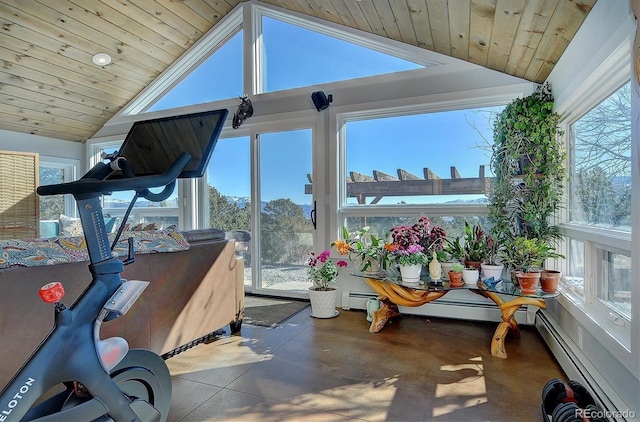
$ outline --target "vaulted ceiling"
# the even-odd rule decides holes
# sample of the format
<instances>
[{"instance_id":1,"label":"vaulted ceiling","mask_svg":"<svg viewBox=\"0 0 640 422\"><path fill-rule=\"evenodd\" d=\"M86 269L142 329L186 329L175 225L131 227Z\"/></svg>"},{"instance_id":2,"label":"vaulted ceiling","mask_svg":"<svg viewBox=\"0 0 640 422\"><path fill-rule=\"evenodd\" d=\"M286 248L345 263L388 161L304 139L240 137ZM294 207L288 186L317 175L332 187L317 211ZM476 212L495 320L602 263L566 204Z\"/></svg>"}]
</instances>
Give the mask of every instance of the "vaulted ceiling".
<instances>
[{"instance_id":1,"label":"vaulted ceiling","mask_svg":"<svg viewBox=\"0 0 640 422\"><path fill-rule=\"evenodd\" d=\"M2 25L0 36L0 129L82 142L90 138L106 122L243 0L0 0L0 21ZM269 4L371 33L457 58L538 83L544 81L597 0L264 0ZM92 56L99 51L109 52L113 59L111 65L99 67L92 63Z\"/></svg>"}]
</instances>

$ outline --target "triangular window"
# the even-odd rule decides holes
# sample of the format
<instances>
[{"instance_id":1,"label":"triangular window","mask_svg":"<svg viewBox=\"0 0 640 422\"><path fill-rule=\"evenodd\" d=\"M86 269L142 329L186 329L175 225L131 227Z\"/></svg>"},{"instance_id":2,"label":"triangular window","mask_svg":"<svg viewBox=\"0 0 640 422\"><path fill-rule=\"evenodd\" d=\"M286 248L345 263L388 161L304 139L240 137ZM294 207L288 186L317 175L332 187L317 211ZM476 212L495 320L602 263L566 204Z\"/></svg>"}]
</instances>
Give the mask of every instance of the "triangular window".
<instances>
[{"instance_id":1,"label":"triangular window","mask_svg":"<svg viewBox=\"0 0 640 422\"><path fill-rule=\"evenodd\" d=\"M243 32L239 31L201 64L151 107L147 111L154 111L227 99L241 96L243 92L243 70L242 57L243 49L242 45L243 39Z\"/></svg>"},{"instance_id":2,"label":"triangular window","mask_svg":"<svg viewBox=\"0 0 640 422\"><path fill-rule=\"evenodd\" d=\"M270 92L300 87L415 69L423 68L424 66L367 48L318 32L263 15L262 20L262 53L264 74L262 79L264 84L263 92Z\"/></svg>"}]
</instances>

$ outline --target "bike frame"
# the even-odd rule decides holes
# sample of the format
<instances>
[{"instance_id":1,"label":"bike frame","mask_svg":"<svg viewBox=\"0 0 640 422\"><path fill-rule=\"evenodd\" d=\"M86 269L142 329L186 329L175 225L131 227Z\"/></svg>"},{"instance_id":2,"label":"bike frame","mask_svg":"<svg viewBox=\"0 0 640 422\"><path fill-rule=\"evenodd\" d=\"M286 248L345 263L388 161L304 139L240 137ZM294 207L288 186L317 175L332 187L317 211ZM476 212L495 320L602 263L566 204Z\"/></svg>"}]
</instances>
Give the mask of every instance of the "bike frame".
<instances>
[{"instance_id":1,"label":"bike frame","mask_svg":"<svg viewBox=\"0 0 640 422\"><path fill-rule=\"evenodd\" d=\"M138 417L129 406L130 401L120 390L103 367L95 346L94 337L94 324L103 306L122 284L120 274L123 270L123 263L111 254L99 196L95 196L77 200L82 225L85 229L85 237L91 263L89 269L93 277L89 286L70 308L56 307L54 328L0 395L0 422L22 419L39 398L55 385L69 381L80 381L95 397L100 397L104 405L103 413L109 413L117 420L134 420Z\"/></svg>"},{"instance_id":2,"label":"bike frame","mask_svg":"<svg viewBox=\"0 0 640 422\"><path fill-rule=\"evenodd\" d=\"M111 164L99 163L78 181L63 184L40 187L38 193L47 195L71 193L76 199L90 260L89 269L93 279L88 287L70 308L57 303L55 309L54 328L0 394L0 422L19 420L92 420L108 415L117 421L129 421L140 420L140 414L144 414L146 419L156 420L157 411L153 406L141 400L132 400L120 389L103 364L98 351L99 327L103 319L121 316L109 312L105 305L123 285L120 274L123 270L123 263L111 251L100 200L101 195L112 191L135 190L137 194L149 199L166 199L175 188L175 178L191 159L189 153L182 153L163 174L110 180L106 180L112 171ZM31 410L33 405L54 386L69 382L81 383L94 399L89 405L82 404L73 409L58 411L66 399L62 393ZM169 377L156 365L150 362L146 372L157 372L159 377ZM163 192L157 194L149 192L149 187L165 186Z\"/></svg>"}]
</instances>

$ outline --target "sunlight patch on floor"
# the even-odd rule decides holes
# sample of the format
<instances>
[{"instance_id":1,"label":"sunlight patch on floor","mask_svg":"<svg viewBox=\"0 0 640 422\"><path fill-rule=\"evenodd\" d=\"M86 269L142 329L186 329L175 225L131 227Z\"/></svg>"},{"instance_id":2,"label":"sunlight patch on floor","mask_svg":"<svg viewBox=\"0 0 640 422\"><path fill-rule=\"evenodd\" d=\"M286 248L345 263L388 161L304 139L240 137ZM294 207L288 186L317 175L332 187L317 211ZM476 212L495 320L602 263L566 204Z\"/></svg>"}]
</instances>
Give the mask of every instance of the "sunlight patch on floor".
<instances>
[{"instance_id":1,"label":"sunlight patch on floor","mask_svg":"<svg viewBox=\"0 0 640 422\"><path fill-rule=\"evenodd\" d=\"M308 407L327 412L334 412L351 417L372 420L384 415L391 406L396 395L398 378L386 378L375 382L364 382L342 386L302 395L290 400L292 404Z\"/></svg>"},{"instance_id":2,"label":"sunlight patch on floor","mask_svg":"<svg viewBox=\"0 0 640 422\"><path fill-rule=\"evenodd\" d=\"M471 407L488 402L483 366L481 357L471 358L469 363L442 366L439 370L449 373L446 377L450 378L454 374L455 381L448 383L437 383L435 395L436 401L433 410L434 417L448 414L460 409Z\"/></svg>"},{"instance_id":3,"label":"sunlight patch on floor","mask_svg":"<svg viewBox=\"0 0 640 422\"><path fill-rule=\"evenodd\" d=\"M231 351L225 350L225 347L235 348L243 341L255 341L238 337L230 337L232 338L218 340L215 344L199 346L181 353L174 359L168 359L166 362L172 376L204 371L229 368L241 365L252 365L272 358L273 354L263 353L258 353L248 348L242 348L242 353L239 353L235 350ZM215 355L215 359L210 358Z\"/></svg>"}]
</instances>

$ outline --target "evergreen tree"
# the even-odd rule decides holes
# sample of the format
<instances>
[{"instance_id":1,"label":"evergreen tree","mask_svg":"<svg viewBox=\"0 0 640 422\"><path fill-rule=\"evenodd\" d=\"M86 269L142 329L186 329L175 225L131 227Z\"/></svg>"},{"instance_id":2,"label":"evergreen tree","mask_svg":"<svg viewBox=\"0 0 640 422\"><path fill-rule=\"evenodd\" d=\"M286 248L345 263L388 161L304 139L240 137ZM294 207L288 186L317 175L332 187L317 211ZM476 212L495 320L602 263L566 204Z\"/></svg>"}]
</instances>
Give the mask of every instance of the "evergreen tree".
<instances>
[{"instance_id":1,"label":"evergreen tree","mask_svg":"<svg viewBox=\"0 0 640 422\"><path fill-rule=\"evenodd\" d=\"M235 203L229 201L227 197L221 194L214 186L209 187L210 226L216 228L227 231L236 229L245 230L250 230L250 204L248 203L242 208Z\"/></svg>"}]
</instances>

